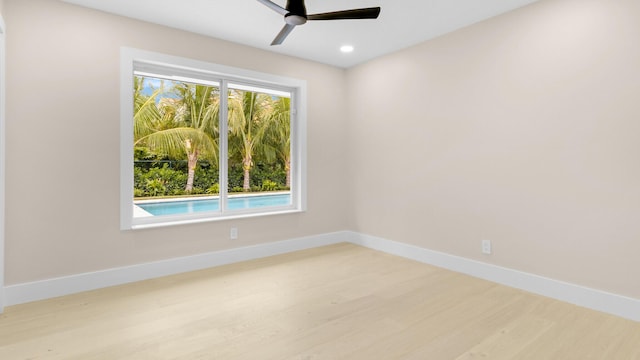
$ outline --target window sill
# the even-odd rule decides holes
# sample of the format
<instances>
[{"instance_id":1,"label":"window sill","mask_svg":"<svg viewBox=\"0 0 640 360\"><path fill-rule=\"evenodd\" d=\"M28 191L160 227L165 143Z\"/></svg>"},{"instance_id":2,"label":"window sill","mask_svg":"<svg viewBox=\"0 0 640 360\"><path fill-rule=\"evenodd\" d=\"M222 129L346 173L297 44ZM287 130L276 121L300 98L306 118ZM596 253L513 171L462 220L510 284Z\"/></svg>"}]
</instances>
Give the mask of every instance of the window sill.
<instances>
[{"instance_id":1,"label":"window sill","mask_svg":"<svg viewBox=\"0 0 640 360\"><path fill-rule=\"evenodd\" d=\"M286 215L306 212L305 210L295 209L288 209L286 210L257 213L246 213L212 217L194 218L189 219L171 220L159 222L143 224L133 224L130 229L125 229L125 231L132 230L138 230L156 228L172 226L193 224L209 222L223 221L270 216L277 215Z\"/></svg>"}]
</instances>

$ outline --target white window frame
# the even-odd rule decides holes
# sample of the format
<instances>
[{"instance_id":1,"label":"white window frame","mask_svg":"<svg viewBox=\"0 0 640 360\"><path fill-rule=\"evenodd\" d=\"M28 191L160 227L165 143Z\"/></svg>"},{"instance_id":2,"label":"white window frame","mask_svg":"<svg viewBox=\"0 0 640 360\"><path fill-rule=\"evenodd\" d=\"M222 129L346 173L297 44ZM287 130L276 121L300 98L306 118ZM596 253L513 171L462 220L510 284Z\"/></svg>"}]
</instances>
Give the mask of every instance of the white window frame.
<instances>
[{"instance_id":1,"label":"white window frame","mask_svg":"<svg viewBox=\"0 0 640 360\"><path fill-rule=\"evenodd\" d=\"M130 48L121 47L120 82L121 133L120 156L120 228L125 230L211 221L279 214L285 214L306 211L306 129L307 97L306 81L190 59ZM220 139L220 156L219 169L221 178L226 180L220 182L220 211L170 216L133 217L133 189L134 185L133 168L133 90L134 72L158 74L179 80L186 78L197 79L207 82L220 84L220 94L226 93L228 83L239 84L249 87L260 87L283 91L291 94L291 205L286 206L224 211L227 194L227 133L226 108L221 106Z\"/></svg>"},{"instance_id":2,"label":"white window frame","mask_svg":"<svg viewBox=\"0 0 640 360\"><path fill-rule=\"evenodd\" d=\"M5 296L4 284L5 244L5 142L6 138L5 131L5 119L6 97L5 91L6 89L5 81L6 77L5 64L5 22L0 14L0 314L4 312Z\"/></svg>"}]
</instances>

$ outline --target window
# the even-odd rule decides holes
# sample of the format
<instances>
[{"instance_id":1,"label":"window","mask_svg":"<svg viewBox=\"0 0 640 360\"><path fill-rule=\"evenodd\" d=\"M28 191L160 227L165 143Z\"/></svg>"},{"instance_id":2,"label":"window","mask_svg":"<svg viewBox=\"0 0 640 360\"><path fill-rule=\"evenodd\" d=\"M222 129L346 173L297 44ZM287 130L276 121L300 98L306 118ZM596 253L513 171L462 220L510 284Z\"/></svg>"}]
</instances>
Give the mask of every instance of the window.
<instances>
[{"instance_id":1,"label":"window","mask_svg":"<svg viewBox=\"0 0 640 360\"><path fill-rule=\"evenodd\" d=\"M125 229L304 211L305 207L305 188L306 86L304 81L138 50L123 48L121 56L121 228Z\"/></svg>"}]
</instances>

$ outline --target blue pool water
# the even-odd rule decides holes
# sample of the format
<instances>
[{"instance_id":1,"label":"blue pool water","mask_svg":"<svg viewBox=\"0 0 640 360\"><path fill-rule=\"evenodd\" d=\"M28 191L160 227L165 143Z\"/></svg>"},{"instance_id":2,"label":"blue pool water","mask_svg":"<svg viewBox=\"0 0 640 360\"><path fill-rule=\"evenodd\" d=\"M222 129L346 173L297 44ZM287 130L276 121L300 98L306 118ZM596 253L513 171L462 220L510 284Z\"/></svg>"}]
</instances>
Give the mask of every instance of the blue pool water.
<instances>
[{"instance_id":1,"label":"blue pool water","mask_svg":"<svg viewBox=\"0 0 640 360\"><path fill-rule=\"evenodd\" d=\"M219 198L212 199L196 199L172 201L166 201L150 203L141 203L135 204L154 216L186 214L190 213L210 211L220 211ZM291 204L291 194L278 194L251 196L240 196L228 197L227 206L229 210L249 209L265 207L280 206L285 206Z\"/></svg>"}]
</instances>

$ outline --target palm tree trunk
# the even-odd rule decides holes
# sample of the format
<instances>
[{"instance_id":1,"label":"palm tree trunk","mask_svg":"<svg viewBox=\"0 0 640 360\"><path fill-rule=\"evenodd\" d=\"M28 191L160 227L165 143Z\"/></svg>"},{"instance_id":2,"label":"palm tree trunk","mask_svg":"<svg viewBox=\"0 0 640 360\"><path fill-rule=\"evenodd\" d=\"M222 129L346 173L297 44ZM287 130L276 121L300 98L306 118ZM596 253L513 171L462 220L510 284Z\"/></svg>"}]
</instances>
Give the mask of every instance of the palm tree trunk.
<instances>
[{"instance_id":1,"label":"palm tree trunk","mask_svg":"<svg viewBox=\"0 0 640 360\"><path fill-rule=\"evenodd\" d=\"M246 155L243 160L244 179L243 184L243 190L246 192L250 191L251 187L250 186L250 172L252 165L252 159L251 154L246 154Z\"/></svg>"},{"instance_id":2,"label":"palm tree trunk","mask_svg":"<svg viewBox=\"0 0 640 360\"><path fill-rule=\"evenodd\" d=\"M188 159L188 174L187 183L184 190L188 192L193 190L193 186L195 175L195 171L197 164L197 156L194 152L194 154L189 154Z\"/></svg>"},{"instance_id":3,"label":"palm tree trunk","mask_svg":"<svg viewBox=\"0 0 640 360\"><path fill-rule=\"evenodd\" d=\"M250 170L245 167L244 170L244 175L243 190L246 191L250 191Z\"/></svg>"},{"instance_id":4,"label":"palm tree trunk","mask_svg":"<svg viewBox=\"0 0 640 360\"><path fill-rule=\"evenodd\" d=\"M187 182L185 188L185 192L190 192L193 190L193 186L195 175L195 170L197 166L198 154L198 150L196 146L191 151L192 146L191 145L191 141L187 139L187 147L188 169L188 175Z\"/></svg>"},{"instance_id":5,"label":"palm tree trunk","mask_svg":"<svg viewBox=\"0 0 640 360\"><path fill-rule=\"evenodd\" d=\"M287 159L285 163L286 179L286 187L290 189L291 185L291 164L289 159Z\"/></svg>"}]
</instances>

